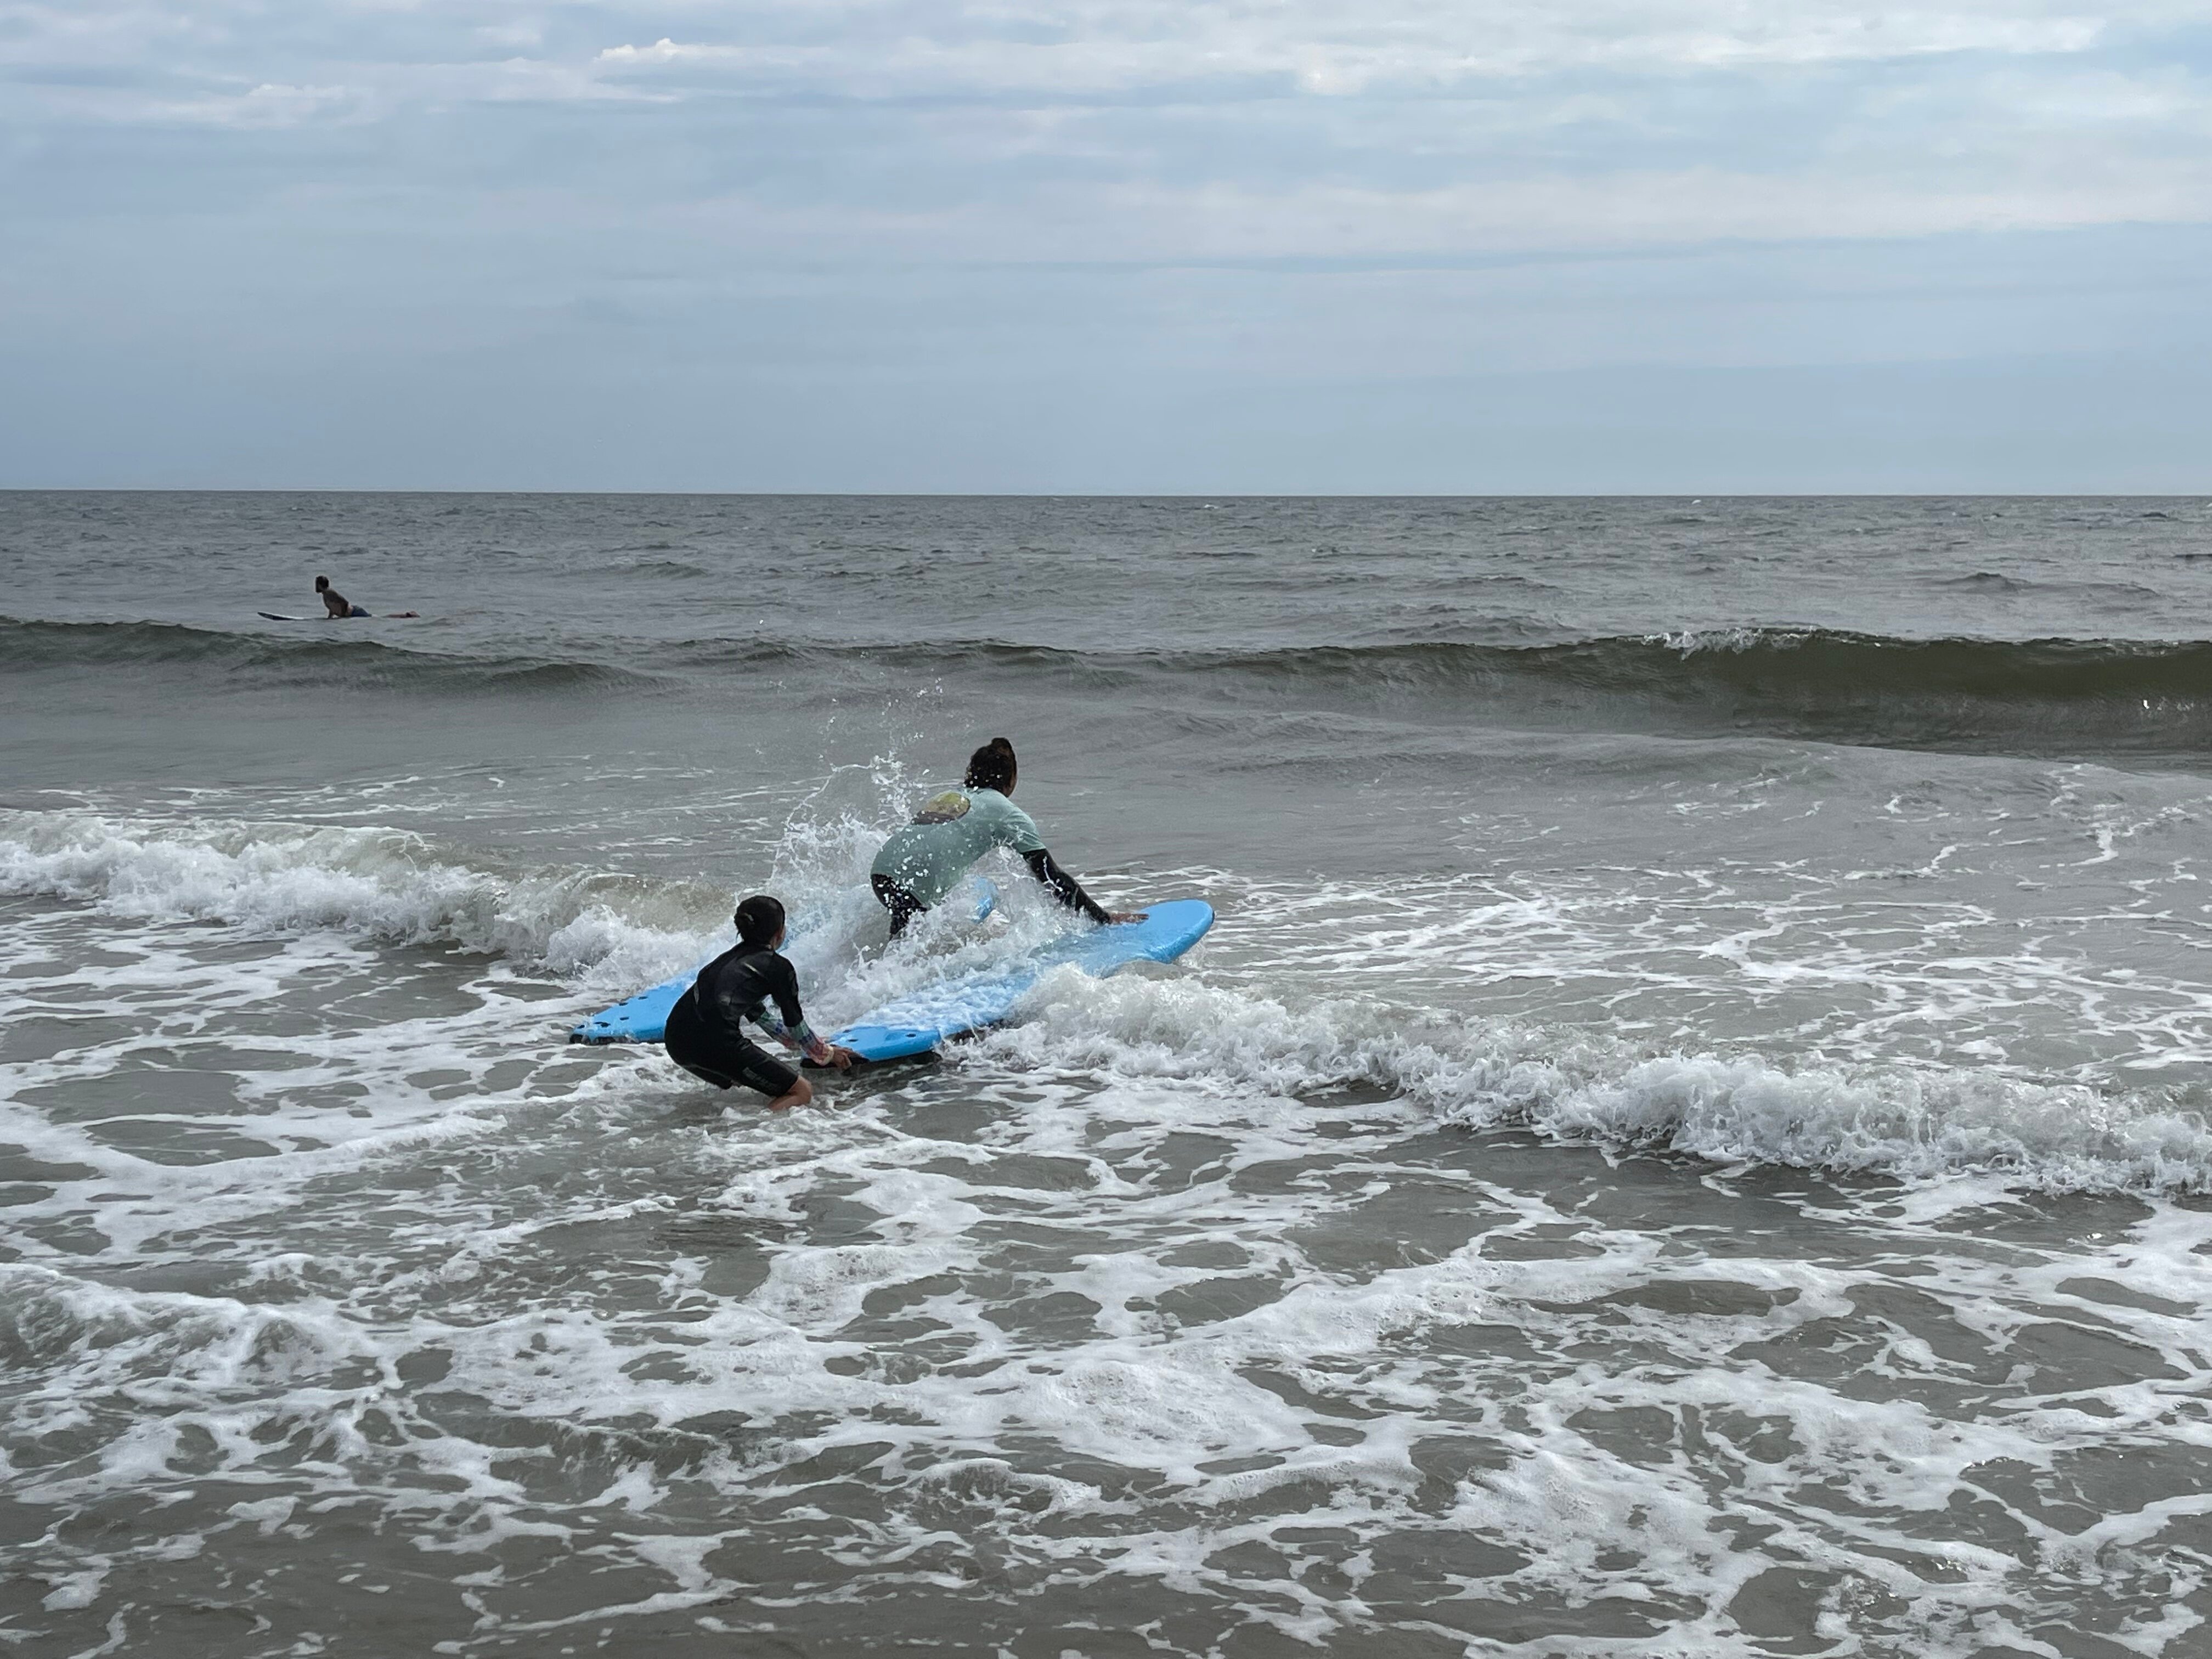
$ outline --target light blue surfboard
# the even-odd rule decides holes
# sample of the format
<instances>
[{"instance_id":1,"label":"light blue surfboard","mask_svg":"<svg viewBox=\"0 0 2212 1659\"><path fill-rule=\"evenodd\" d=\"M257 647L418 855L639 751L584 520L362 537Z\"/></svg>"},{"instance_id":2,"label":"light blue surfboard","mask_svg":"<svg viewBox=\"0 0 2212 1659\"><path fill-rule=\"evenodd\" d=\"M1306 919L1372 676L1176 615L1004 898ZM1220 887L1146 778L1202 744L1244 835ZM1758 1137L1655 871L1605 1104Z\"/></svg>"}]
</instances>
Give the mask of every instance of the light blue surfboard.
<instances>
[{"instance_id":1,"label":"light blue surfboard","mask_svg":"<svg viewBox=\"0 0 2212 1659\"><path fill-rule=\"evenodd\" d=\"M1191 948L1210 929L1215 917L1210 905L1198 900L1180 900L1152 906L1138 922L1091 928L1008 963L951 978L896 1000L829 1036L828 1042L850 1048L866 1060L884 1060L927 1054L941 1042L995 1024L1006 1017L1023 994L1047 972L1066 964L1099 976L1134 960L1172 961Z\"/></svg>"},{"instance_id":2,"label":"light blue surfboard","mask_svg":"<svg viewBox=\"0 0 2212 1659\"><path fill-rule=\"evenodd\" d=\"M596 1044L625 1042L663 1042L666 1022L677 1001L689 989L703 967L731 945L722 944L690 969L599 1012L571 1030L569 1042ZM977 894L975 920L979 922L988 918L995 906L997 890L989 879L979 877L973 883ZM787 937L800 938L822 923L825 917L815 914L787 922Z\"/></svg>"}]
</instances>

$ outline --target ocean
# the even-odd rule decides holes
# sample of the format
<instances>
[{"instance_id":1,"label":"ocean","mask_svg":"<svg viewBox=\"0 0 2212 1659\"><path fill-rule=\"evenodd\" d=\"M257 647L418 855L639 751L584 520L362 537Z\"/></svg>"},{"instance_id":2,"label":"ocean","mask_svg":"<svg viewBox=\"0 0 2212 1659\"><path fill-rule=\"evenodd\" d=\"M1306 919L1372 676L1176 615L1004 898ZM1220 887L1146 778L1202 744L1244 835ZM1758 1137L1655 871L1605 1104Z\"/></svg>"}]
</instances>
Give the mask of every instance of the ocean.
<instances>
[{"instance_id":1,"label":"ocean","mask_svg":"<svg viewBox=\"0 0 2212 1659\"><path fill-rule=\"evenodd\" d=\"M2173 1659L2212 1651L2212 501L2196 500L1158 500L8 493L0 508L0 1638L12 1655L1219 1656L1859 1656ZM1007 957L1075 926L1011 862L990 921L940 910L893 946L865 885L875 844L1000 734L1055 858L1114 908L1200 896L1219 921L1180 963L1041 981L1012 1023L927 1061L822 1079L813 1107L779 1115L690 1079L653 1048L569 1046L570 1025L714 949L737 896L782 896L810 1016L824 1030L951 969ZM387 620L312 622L316 574Z\"/></svg>"}]
</instances>

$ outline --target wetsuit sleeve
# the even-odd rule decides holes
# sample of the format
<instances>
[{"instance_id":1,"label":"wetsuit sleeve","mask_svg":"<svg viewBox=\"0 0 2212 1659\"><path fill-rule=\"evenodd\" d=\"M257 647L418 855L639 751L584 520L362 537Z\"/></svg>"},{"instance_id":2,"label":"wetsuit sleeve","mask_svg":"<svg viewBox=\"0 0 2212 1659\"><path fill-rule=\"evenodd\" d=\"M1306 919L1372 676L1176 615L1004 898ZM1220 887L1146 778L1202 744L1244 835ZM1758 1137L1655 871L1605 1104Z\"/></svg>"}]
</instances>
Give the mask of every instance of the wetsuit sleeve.
<instances>
[{"instance_id":1,"label":"wetsuit sleeve","mask_svg":"<svg viewBox=\"0 0 2212 1659\"><path fill-rule=\"evenodd\" d=\"M757 1021L771 1036L799 1049L817 1064L827 1064L830 1056L830 1046L812 1032L805 1019L799 999L795 972L787 960L778 956L763 976L776 1007L774 1013L763 1007Z\"/></svg>"},{"instance_id":2,"label":"wetsuit sleeve","mask_svg":"<svg viewBox=\"0 0 2212 1659\"><path fill-rule=\"evenodd\" d=\"M787 958L777 955L769 958L769 963L763 975L765 988L772 997L786 1026L795 1029L805 1022L799 996L795 970Z\"/></svg>"},{"instance_id":3,"label":"wetsuit sleeve","mask_svg":"<svg viewBox=\"0 0 2212 1659\"><path fill-rule=\"evenodd\" d=\"M763 1010L758 1023L771 1036L804 1053L807 1059L821 1066L830 1063L832 1052L830 1045L815 1033L803 1018L787 1025L775 1013Z\"/></svg>"},{"instance_id":4,"label":"wetsuit sleeve","mask_svg":"<svg viewBox=\"0 0 2212 1659\"><path fill-rule=\"evenodd\" d=\"M1111 915L1088 896L1075 878L1055 865L1048 850L1041 847L1025 854L1026 860L1036 878L1052 891L1061 904L1081 911L1091 920L1103 925L1111 921Z\"/></svg>"}]
</instances>

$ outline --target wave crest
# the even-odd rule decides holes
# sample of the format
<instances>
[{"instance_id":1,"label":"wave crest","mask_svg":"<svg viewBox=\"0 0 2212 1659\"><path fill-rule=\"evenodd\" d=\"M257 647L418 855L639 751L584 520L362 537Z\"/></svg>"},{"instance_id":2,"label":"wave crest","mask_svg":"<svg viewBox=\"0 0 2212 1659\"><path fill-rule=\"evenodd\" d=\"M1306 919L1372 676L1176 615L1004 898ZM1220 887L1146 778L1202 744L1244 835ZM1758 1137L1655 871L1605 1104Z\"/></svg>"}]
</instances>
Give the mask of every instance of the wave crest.
<instances>
[{"instance_id":1,"label":"wave crest","mask_svg":"<svg viewBox=\"0 0 2212 1659\"><path fill-rule=\"evenodd\" d=\"M155 622L61 622L0 618L0 660L15 672L106 666L132 668L166 667L210 672L246 684L286 686L305 685L525 695L653 686L657 677L603 663L521 655L484 657L436 653L358 637L332 638L323 633L291 639Z\"/></svg>"},{"instance_id":2,"label":"wave crest","mask_svg":"<svg viewBox=\"0 0 2212 1659\"><path fill-rule=\"evenodd\" d=\"M408 830L210 820L183 826L106 818L87 812L0 811L0 893L42 895L89 902L108 914L161 921L219 921L264 933L334 932L384 943L437 945L542 964L556 972L641 983L684 965L720 925L728 898L716 889L559 866L504 866L475 854L465 856Z\"/></svg>"},{"instance_id":3,"label":"wave crest","mask_svg":"<svg viewBox=\"0 0 2212 1659\"><path fill-rule=\"evenodd\" d=\"M1974 1175L2038 1190L2212 1190L2212 1131L2202 1115L2155 1093L2118 1094L1978 1070L1782 1065L1755 1054L1647 1053L1601 1036L1348 1001L1302 1006L1188 977L1089 979L1066 969L1042 981L1023 1005L1021 1022L983 1038L985 1051L1036 1068L1080 1070L1304 1098L1363 1086L1418 1101L1448 1122L1474 1127L1520 1127L1556 1137L1730 1163L1779 1164L1836 1176L1878 1176L1917 1182Z\"/></svg>"},{"instance_id":4,"label":"wave crest","mask_svg":"<svg viewBox=\"0 0 2212 1659\"><path fill-rule=\"evenodd\" d=\"M1524 643L1428 640L1258 648L1098 649L988 639L921 645L793 641L755 636L653 641L594 639L588 658L434 653L368 637L224 632L156 622L38 622L0 618L0 660L16 672L112 665L216 674L230 684L542 696L592 690L705 689L752 671L839 689L874 676L887 690L956 676L1011 681L1021 689L1105 690L1154 699L1183 686L1195 699L1271 707L1370 708L1395 705L1510 726L1570 725L1587 730L1770 736L1889 746L2071 757L2212 755L2212 641L1910 638L1814 629L1741 628Z\"/></svg>"}]
</instances>

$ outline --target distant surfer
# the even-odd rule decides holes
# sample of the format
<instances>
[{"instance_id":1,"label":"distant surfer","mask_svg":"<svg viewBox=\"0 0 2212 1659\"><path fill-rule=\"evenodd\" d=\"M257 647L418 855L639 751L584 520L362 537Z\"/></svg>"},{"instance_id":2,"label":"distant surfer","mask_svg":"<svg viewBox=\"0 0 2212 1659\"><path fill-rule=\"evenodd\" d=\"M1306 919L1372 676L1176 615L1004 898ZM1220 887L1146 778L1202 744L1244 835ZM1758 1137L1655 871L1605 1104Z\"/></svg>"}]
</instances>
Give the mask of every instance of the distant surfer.
<instances>
[{"instance_id":1,"label":"distant surfer","mask_svg":"<svg viewBox=\"0 0 2212 1659\"><path fill-rule=\"evenodd\" d=\"M326 619L369 618L374 614L364 607L350 603L333 587L327 575L317 575L314 584L315 591L326 606ZM417 617L418 613L411 611L388 614L394 618L410 618Z\"/></svg>"},{"instance_id":2,"label":"distant surfer","mask_svg":"<svg viewBox=\"0 0 2212 1659\"><path fill-rule=\"evenodd\" d=\"M317 575L314 584L315 590L326 606L326 618L342 619L368 617L372 614L362 607L351 604L331 586L330 580L326 575Z\"/></svg>"},{"instance_id":3,"label":"distant surfer","mask_svg":"<svg viewBox=\"0 0 2212 1659\"><path fill-rule=\"evenodd\" d=\"M995 737L971 755L961 789L944 792L928 800L912 823L894 833L878 854L872 868L872 889L890 916L890 936L896 939L916 915L940 902L977 860L996 846L1018 853L1060 903L1101 924L1141 920L1140 915L1109 913L1089 896L1075 879L1054 864L1032 818L1008 799L1017 785L1016 754L1009 740Z\"/></svg>"},{"instance_id":4,"label":"distant surfer","mask_svg":"<svg viewBox=\"0 0 2212 1659\"><path fill-rule=\"evenodd\" d=\"M797 1072L749 1039L740 1023L749 1019L815 1064L845 1069L858 1057L849 1049L826 1043L814 1034L803 1018L793 964L778 952L785 933L785 908L773 896L757 895L743 900L734 913L739 944L706 965L669 1014L664 1041L668 1054L685 1070L720 1089L742 1085L768 1096L773 1110L805 1105L813 1098L811 1086Z\"/></svg>"}]
</instances>

